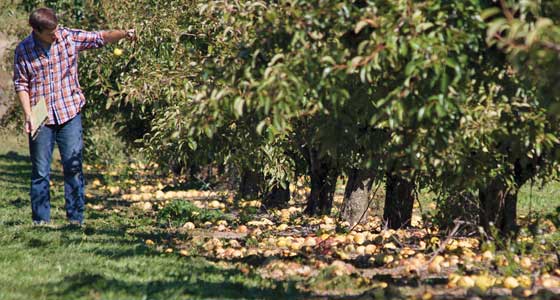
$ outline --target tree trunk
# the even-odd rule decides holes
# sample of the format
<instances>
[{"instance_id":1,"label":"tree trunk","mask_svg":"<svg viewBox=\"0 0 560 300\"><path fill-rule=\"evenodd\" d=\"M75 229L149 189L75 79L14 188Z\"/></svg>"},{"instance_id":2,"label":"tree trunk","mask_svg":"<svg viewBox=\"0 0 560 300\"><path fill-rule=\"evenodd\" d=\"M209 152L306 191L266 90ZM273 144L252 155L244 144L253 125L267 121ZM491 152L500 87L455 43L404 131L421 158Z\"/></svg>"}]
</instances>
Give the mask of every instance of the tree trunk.
<instances>
[{"instance_id":1,"label":"tree trunk","mask_svg":"<svg viewBox=\"0 0 560 300\"><path fill-rule=\"evenodd\" d=\"M373 179L370 172L366 170L362 170L353 169L350 172L344 195L344 199L341 211L341 216L342 220L348 222L352 226L359 222L368 219L364 217L368 208L370 194L373 183Z\"/></svg>"},{"instance_id":2,"label":"tree trunk","mask_svg":"<svg viewBox=\"0 0 560 300\"><path fill-rule=\"evenodd\" d=\"M498 230L500 234L509 234L517 230L516 215L518 189L514 187L508 187L504 180L497 178L492 181L486 187L479 190L479 195L481 214L480 220L483 227L489 232L492 223L497 230Z\"/></svg>"},{"instance_id":3,"label":"tree trunk","mask_svg":"<svg viewBox=\"0 0 560 300\"><path fill-rule=\"evenodd\" d=\"M332 165L328 158L320 158L317 150L310 150L309 157L310 166L311 188L310 194L308 197L305 213L311 215L325 215L330 214L332 207L334 195L336 189L337 173L336 169Z\"/></svg>"},{"instance_id":4,"label":"tree trunk","mask_svg":"<svg viewBox=\"0 0 560 300\"><path fill-rule=\"evenodd\" d=\"M488 232L491 222L497 230L498 228L499 233L507 235L515 234L519 228L516 221L517 213L517 209L518 191L525 183L535 176L537 170L537 166L540 162L542 158L538 157L529 162L522 163L519 159L515 161L512 174L515 180L512 186L508 186L504 178L500 177L495 178L485 187L479 190L480 212L480 224Z\"/></svg>"},{"instance_id":5,"label":"tree trunk","mask_svg":"<svg viewBox=\"0 0 560 300\"><path fill-rule=\"evenodd\" d=\"M333 200L336 187L336 176L330 176L327 174L319 174L311 177L311 191L307 201L307 206L304 213L311 215L326 215L330 214L332 207Z\"/></svg>"},{"instance_id":6,"label":"tree trunk","mask_svg":"<svg viewBox=\"0 0 560 300\"><path fill-rule=\"evenodd\" d=\"M407 180L398 175L387 174L386 185L386 191L383 220L391 230L410 226L411 222L414 198L414 190L415 186L414 183Z\"/></svg>"},{"instance_id":7,"label":"tree trunk","mask_svg":"<svg viewBox=\"0 0 560 300\"><path fill-rule=\"evenodd\" d=\"M239 170L232 165L231 163L226 166L226 170L225 171L227 179L226 184L226 189L230 191L234 191L237 189L239 193L239 188L241 183L239 174Z\"/></svg>"},{"instance_id":8,"label":"tree trunk","mask_svg":"<svg viewBox=\"0 0 560 300\"><path fill-rule=\"evenodd\" d=\"M278 186L274 186L270 191L266 193L263 203L264 208L268 209L273 208L283 208L287 207L290 199L290 193L289 188L283 188Z\"/></svg>"},{"instance_id":9,"label":"tree trunk","mask_svg":"<svg viewBox=\"0 0 560 300\"><path fill-rule=\"evenodd\" d=\"M262 182L260 174L258 172L251 170L243 170L240 183L238 197L242 199L256 199L260 197L261 191L261 182Z\"/></svg>"}]
</instances>

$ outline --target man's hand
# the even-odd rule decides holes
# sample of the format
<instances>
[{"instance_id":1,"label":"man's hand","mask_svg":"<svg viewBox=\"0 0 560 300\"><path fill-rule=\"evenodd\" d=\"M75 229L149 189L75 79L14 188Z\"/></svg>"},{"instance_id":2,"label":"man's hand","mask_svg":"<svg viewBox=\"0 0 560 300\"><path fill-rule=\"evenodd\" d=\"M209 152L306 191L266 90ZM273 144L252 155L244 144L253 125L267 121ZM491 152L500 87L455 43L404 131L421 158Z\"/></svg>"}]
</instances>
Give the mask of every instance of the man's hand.
<instances>
[{"instance_id":1,"label":"man's hand","mask_svg":"<svg viewBox=\"0 0 560 300\"><path fill-rule=\"evenodd\" d=\"M126 38L131 41L135 41L137 38L136 34L135 29L130 29L126 31Z\"/></svg>"},{"instance_id":2,"label":"man's hand","mask_svg":"<svg viewBox=\"0 0 560 300\"><path fill-rule=\"evenodd\" d=\"M17 94L23 109L24 123L24 132L28 134L32 132L33 127L31 115L31 107L29 97L29 95L27 91L19 91Z\"/></svg>"},{"instance_id":3,"label":"man's hand","mask_svg":"<svg viewBox=\"0 0 560 300\"><path fill-rule=\"evenodd\" d=\"M108 43L114 43L124 38L126 38L129 40L136 40L136 33L134 29L130 29L128 30L115 30L103 31L102 34L103 39Z\"/></svg>"},{"instance_id":4,"label":"man's hand","mask_svg":"<svg viewBox=\"0 0 560 300\"><path fill-rule=\"evenodd\" d=\"M31 117L32 116L26 116L25 119L24 127L24 131L26 134L30 134L32 132L33 128L33 123Z\"/></svg>"}]
</instances>

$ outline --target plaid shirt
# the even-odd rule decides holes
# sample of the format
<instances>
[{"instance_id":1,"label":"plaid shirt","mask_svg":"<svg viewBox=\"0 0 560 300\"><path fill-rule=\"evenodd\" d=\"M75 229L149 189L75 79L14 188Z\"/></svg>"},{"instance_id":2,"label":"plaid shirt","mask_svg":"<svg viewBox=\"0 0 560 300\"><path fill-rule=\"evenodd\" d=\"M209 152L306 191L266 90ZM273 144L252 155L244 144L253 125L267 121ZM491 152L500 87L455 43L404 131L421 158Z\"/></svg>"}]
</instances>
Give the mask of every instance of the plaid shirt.
<instances>
[{"instance_id":1,"label":"plaid shirt","mask_svg":"<svg viewBox=\"0 0 560 300\"><path fill-rule=\"evenodd\" d=\"M79 30L63 28L59 28L55 34L56 37L50 48L49 54L32 33L18 45L15 52L13 80L16 92L25 91L29 93L31 107L35 105L40 98L45 98L47 105L49 118L46 124L63 124L77 115L85 103L85 98L81 90L78 80L77 64L79 51L102 47L105 43L100 32L90 32Z\"/></svg>"}]
</instances>

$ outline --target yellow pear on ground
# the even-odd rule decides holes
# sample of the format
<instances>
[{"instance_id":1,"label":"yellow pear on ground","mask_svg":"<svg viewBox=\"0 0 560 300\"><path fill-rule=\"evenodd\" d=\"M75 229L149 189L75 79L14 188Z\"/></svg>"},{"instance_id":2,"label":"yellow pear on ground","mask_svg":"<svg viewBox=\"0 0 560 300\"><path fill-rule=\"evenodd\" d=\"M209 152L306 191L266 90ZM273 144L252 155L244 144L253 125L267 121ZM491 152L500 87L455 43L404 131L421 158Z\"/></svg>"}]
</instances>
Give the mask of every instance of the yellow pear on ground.
<instances>
[{"instance_id":1,"label":"yellow pear on ground","mask_svg":"<svg viewBox=\"0 0 560 300\"><path fill-rule=\"evenodd\" d=\"M522 268L526 269L530 269L532 265L532 262L530 258L528 257L522 257L519 263Z\"/></svg>"},{"instance_id":2,"label":"yellow pear on ground","mask_svg":"<svg viewBox=\"0 0 560 300\"><path fill-rule=\"evenodd\" d=\"M462 276L459 280L458 279L457 286L464 288L470 288L475 286L475 281L469 276Z\"/></svg>"},{"instance_id":3,"label":"yellow pear on ground","mask_svg":"<svg viewBox=\"0 0 560 300\"><path fill-rule=\"evenodd\" d=\"M295 251L299 251L301 249L302 245L301 243L297 243L293 242L295 243L291 243L290 248L291 250Z\"/></svg>"},{"instance_id":4,"label":"yellow pear on ground","mask_svg":"<svg viewBox=\"0 0 560 300\"><path fill-rule=\"evenodd\" d=\"M490 261L494 259L494 254L489 250L487 250L483 252L482 255L483 260Z\"/></svg>"},{"instance_id":5,"label":"yellow pear on ground","mask_svg":"<svg viewBox=\"0 0 560 300\"><path fill-rule=\"evenodd\" d=\"M546 274L542 276L541 277L542 286L548 289L551 289L560 288L560 279L558 279L547 274Z\"/></svg>"},{"instance_id":6,"label":"yellow pear on ground","mask_svg":"<svg viewBox=\"0 0 560 300\"><path fill-rule=\"evenodd\" d=\"M194 223L190 222L186 222L183 226L183 228L185 228L187 230L192 230L196 228L194 227L196 227Z\"/></svg>"},{"instance_id":7,"label":"yellow pear on ground","mask_svg":"<svg viewBox=\"0 0 560 300\"><path fill-rule=\"evenodd\" d=\"M519 286L519 282L516 278L509 276L504 279L503 284L504 287L509 289L513 289Z\"/></svg>"},{"instance_id":8,"label":"yellow pear on ground","mask_svg":"<svg viewBox=\"0 0 560 300\"><path fill-rule=\"evenodd\" d=\"M437 274L441 272L441 266L438 262L434 261L432 261L428 266L428 272L432 274Z\"/></svg>"},{"instance_id":9,"label":"yellow pear on ground","mask_svg":"<svg viewBox=\"0 0 560 300\"><path fill-rule=\"evenodd\" d=\"M288 244L286 239L285 238L281 238L277 240L276 245L277 246L283 248L283 247L287 247Z\"/></svg>"},{"instance_id":10,"label":"yellow pear on ground","mask_svg":"<svg viewBox=\"0 0 560 300\"><path fill-rule=\"evenodd\" d=\"M316 239L312 237L307 237L306 239L305 237L304 245L309 247L313 247L316 246Z\"/></svg>"},{"instance_id":11,"label":"yellow pear on ground","mask_svg":"<svg viewBox=\"0 0 560 300\"><path fill-rule=\"evenodd\" d=\"M355 235L353 240L356 244L363 245L366 240L366 238L364 234L359 233Z\"/></svg>"},{"instance_id":12,"label":"yellow pear on ground","mask_svg":"<svg viewBox=\"0 0 560 300\"><path fill-rule=\"evenodd\" d=\"M450 273L448 277L448 285L446 285L450 288L454 288L457 287L457 284L460 279L461 279L461 275L454 273Z\"/></svg>"},{"instance_id":13,"label":"yellow pear on ground","mask_svg":"<svg viewBox=\"0 0 560 300\"><path fill-rule=\"evenodd\" d=\"M248 232L248 230L247 226L243 225L241 225L237 227L236 232L240 233L244 233Z\"/></svg>"},{"instance_id":14,"label":"yellow pear on ground","mask_svg":"<svg viewBox=\"0 0 560 300\"><path fill-rule=\"evenodd\" d=\"M526 275L521 275L517 277L517 279L521 287L526 288L530 288L532 285L532 281L530 277Z\"/></svg>"},{"instance_id":15,"label":"yellow pear on ground","mask_svg":"<svg viewBox=\"0 0 560 300\"><path fill-rule=\"evenodd\" d=\"M377 248L378 247L373 244L369 244L365 246L365 253L369 255L372 255L376 252Z\"/></svg>"},{"instance_id":16,"label":"yellow pear on ground","mask_svg":"<svg viewBox=\"0 0 560 300\"><path fill-rule=\"evenodd\" d=\"M431 300L433 298L433 294L428 291L427 291L423 293L421 297L422 300Z\"/></svg>"},{"instance_id":17,"label":"yellow pear on ground","mask_svg":"<svg viewBox=\"0 0 560 300\"><path fill-rule=\"evenodd\" d=\"M494 285L496 280L492 277L488 275L480 275L475 277L475 286L481 290L483 292L485 292Z\"/></svg>"},{"instance_id":18,"label":"yellow pear on ground","mask_svg":"<svg viewBox=\"0 0 560 300\"><path fill-rule=\"evenodd\" d=\"M276 229L279 231L285 231L288 227L288 225L284 223L279 225L278 225Z\"/></svg>"}]
</instances>

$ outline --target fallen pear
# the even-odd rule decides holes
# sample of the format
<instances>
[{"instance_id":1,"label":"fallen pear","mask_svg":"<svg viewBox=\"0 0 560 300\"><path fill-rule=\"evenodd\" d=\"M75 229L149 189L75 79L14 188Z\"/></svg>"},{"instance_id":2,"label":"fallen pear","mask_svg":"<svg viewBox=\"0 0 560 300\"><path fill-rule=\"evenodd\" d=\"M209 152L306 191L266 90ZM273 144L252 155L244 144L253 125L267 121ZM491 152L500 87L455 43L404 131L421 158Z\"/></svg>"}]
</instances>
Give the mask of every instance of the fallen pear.
<instances>
[{"instance_id":1,"label":"fallen pear","mask_svg":"<svg viewBox=\"0 0 560 300\"><path fill-rule=\"evenodd\" d=\"M480 291L485 292L494 285L496 281L495 278L487 275L480 275L475 277L475 285Z\"/></svg>"},{"instance_id":2,"label":"fallen pear","mask_svg":"<svg viewBox=\"0 0 560 300\"><path fill-rule=\"evenodd\" d=\"M457 282L457 286L464 288L470 288L475 286L475 281L469 276L462 276Z\"/></svg>"},{"instance_id":3,"label":"fallen pear","mask_svg":"<svg viewBox=\"0 0 560 300\"><path fill-rule=\"evenodd\" d=\"M506 277L503 282L503 286L508 289L513 289L519 286L519 283L517 279L513 277L509 276L510 277Z\"/></svg>"},{"instance_id":4,"label":"fallen pear","mask_svg":"<svg viewBox=\"0 0 560 300\"><path fill-rule=\"evenodd\" d=\"M482 259L488 261L492 261L494 258L494 254L489 250L487 250L482 253Z\"/></svg>"},{"instance_id":5,"label":"fallen pear","mask_svg":"<svg viewBox=\"0 0 560 300\"><path fill-rule=\"evenodd\" d=\"M526 275L521 275L517 277L517 281L518 280L520 286L524 288L530 288L532 285L532 281L530 277Z\"/></svg>"},{"instance_id":6,"label":"fallen pear","mask_svg":"<svg viewBox=\"0 0 560 300\"><path fill-rule=\"evenodd\" d=\"M313 247L316 246L316 239L312 237L307 237L306 239L305 237L304 245L309 247Z\"/></svg>"},{"instance_id":7,"label":"fallen pear","mask_svg":"<svg viewBox=\"0 0 560 300\"><path fill-rule=\"evenodd\" d=\"M441 267L440 263L439 263L434 260L428 266L428 272L432 274L437 274L441 272Z\"/></svg>"},{"instance_id":8,"label":"fallen pear","mask_svg":"<svg viewBox=\"0 0 560 300\"><path fill-rule=\"evenodd\" d=\"M532 265L531 259L528 257L522 257L519 263L522 268L526 269L530 269Z\"/></svg>"},{"instance_id":9,"label":"fallen pear","mask_svg":"<svg viewBox=\"0 0 560 300\"><path fill-rule=\"evenodd\" d=\"M288 225L284 223L279 225L278 225L276 229L279 231L285 231L288 227Z\"/></svg>"},{"instance_id":10,"label":"fallen pear","mask_svg":"<svg viewBox=\"0 0 560 300\"><path fill-rule=\"evenodd\" d=\"M365 243L366 239L366 237L362 234L359 233L355 235L353 241L357 244L361 245Z\"/></svg>"},{"instance_id":11,"label":"fallen pear","mask_svg":"<svg viewBox=\"0 0 560 300\"><path fill-rule=\"evenodd\" d=\"M187 230L192 230L196 228L194 227L196 227L194 223L190 222L186 222L183 226L183 228L185 228Z\"/></svg>"},{"instance_id":12,"label":"fallen pear","mask_svg":"<svg viewBox=\"0 0 560 300\"><path fill-rule=\"evenodd\" d=\"M239 225L236 230L236 232L240 233L244 233L248 232L248 230L247 226L243 225Z\"/></svg>"}]
</instances>

